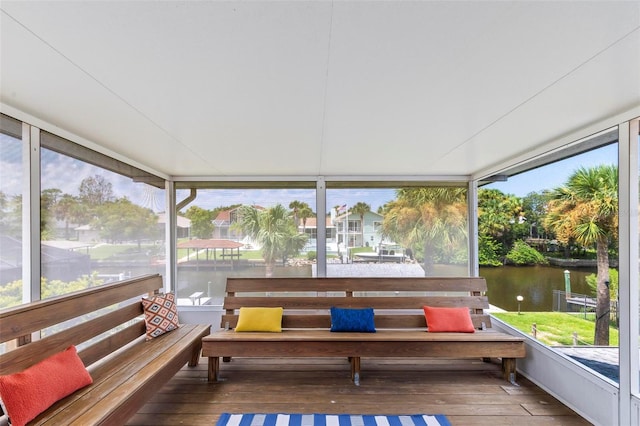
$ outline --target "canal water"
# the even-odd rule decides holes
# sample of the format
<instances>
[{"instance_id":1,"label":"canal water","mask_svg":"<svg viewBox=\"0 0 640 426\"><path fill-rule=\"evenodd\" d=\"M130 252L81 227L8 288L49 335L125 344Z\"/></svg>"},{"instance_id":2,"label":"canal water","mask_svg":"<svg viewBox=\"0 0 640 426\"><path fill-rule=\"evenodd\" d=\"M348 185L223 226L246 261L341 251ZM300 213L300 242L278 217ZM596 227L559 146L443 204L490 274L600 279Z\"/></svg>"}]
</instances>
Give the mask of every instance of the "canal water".
<instances>
[{"instance_id":1,"label":"canal water","mask_svg":"<svg viewBox=\"0 0 640 426\"><path fill-rule=\"evenodd\" d=\"M508 311L514 311L518 310L517 295L522 296L521 311L542 312L553 310L553 290L565 290L564 272L567 268L548 266L529 266L523 267L503 266L495 267L480 268L480 275L487 280L489 301L493 305ZM259 267L239 268L234 271L227 270L223 271L184 269L179 268L178 275L178 291L179 297L185 297L196 291L201 291L213 298L212 302L224 298L224 289L227 276L264 276L263 268ZM579 268L569 269L572 293L591 295L591 291L586 282L585 277L590 274L595 273L596 269ZM274 276L279 277L291 276L310 277L312 274L310 265L279 267L274 268ZM461 267L457 275L462 275L466 274L466 268ZM449 267L447 273L442 275L453 275ZM436 275L438 270L436 266Z\"/></svg>"},{"instance_id":2,"label":"canal water","mask_svg":"<svg viewBox=\"0 0 640 426\"><path fill-rule=\"evenodd\" d=\"M591 291L584 277L596 272L596 269L581 268L573 269L568 269L560 267L544 266L528 266L524 267L508 266L501 267L487 267L480 268L480 273L487 281L488 290L487 295L491 304L508 311L517 311L518 307L517 296L522 296L521 311L544 312L553 310L553 290L565 290L564 270L570 270L571 293L591 295Z\"/></svg>"}]
</instances>

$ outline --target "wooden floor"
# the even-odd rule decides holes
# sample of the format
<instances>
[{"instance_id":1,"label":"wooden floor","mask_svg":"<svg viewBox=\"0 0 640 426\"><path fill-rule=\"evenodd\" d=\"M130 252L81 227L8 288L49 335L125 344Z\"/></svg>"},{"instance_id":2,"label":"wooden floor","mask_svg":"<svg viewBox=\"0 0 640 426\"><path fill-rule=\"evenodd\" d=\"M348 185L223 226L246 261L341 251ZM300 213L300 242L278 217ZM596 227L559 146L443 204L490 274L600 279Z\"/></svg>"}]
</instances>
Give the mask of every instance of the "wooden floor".
<instances>
[{"instance_id":1,"label":"wooden floor","mask_svg":"<svg viewBox=\"0 0 640 426\"><path fill-rule=\"evenodd\" d=\"M243 413L272 413L381 414L445 414L452 424L469 426L478 425L590 425L586 421L529 381L520 377L516 387L501 378L499 365L468 360L428 360L362 359L362 377L360 386L353 385L349 378L349 365L345 359L234 359L229 363L221 363L222 382L208 383L206 379L206 358L193 370L185 367L168 383L130 420L129 425L214 425L222 412Z\"/></svg>"}]
</instances>

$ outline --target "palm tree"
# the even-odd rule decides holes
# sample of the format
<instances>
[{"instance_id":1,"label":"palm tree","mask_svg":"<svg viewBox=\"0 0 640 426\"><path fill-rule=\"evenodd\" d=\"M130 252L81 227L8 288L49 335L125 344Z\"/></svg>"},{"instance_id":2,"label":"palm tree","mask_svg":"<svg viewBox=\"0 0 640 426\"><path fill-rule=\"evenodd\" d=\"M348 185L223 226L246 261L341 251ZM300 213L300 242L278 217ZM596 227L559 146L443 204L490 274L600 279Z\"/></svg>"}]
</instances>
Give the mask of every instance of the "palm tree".
<instances>
[{"instance_id":1,"label":"palm tree","mask_svg":"<svg viewBox=\"0 0 640 426\"><path fill-rule=\"evenodd\" d=\"M358 202L350 209L351 213L359 215L360 219L361 227L361 245L364 246L364 215L372 210L369 204L362 202Z\"/></svg>"},{"instance_id":2,"label":"palm tree","mask_svg":"<svg viewBox=\"0 0 640 426\"><path fill-rule=\"evenodd\" d=\"M264 210L259 210L252 206L243 206L239 208L239 217L238 226L248 235L262 247L262 255L265 262L267 277L271 277L276 259L281 258L285 260L287 256L298 252L306 245L307 235L298 233L288 211L279 203L278 205Z\"/></svg>"},{"instance_id":3,"label":"palm tree","mask_svg":"<svg viewBox=\"0 0 640 426\"><path fill-rule=\"evenodd\" d=\"M565 185L551 191L545 224L556 233L557 239L565 244L572 240L586 247L596 246L597 272L597 288L596 319L594 341L595 345L609 345L609 323L610 295L607 283L609 279L609 258L608 251L609 243L618 238L618 168L612 165L601 165L596 167L578 169L569 178Z\"/></svg>"},{"instance_id":4,"label":"palm tree","mask_svg":"<svg viewBox=\"0 0 640 426\"><path fill-rule=\"evenodd\" d=\"M289 207L292 211L293 215L293 219L296 227L298 226L299 222L299 211L305 207L309 207L307 203L301 201L295 200L291 202L290 201Z\"/></svg>"},{"instance_id":5,"label":"palm tree","mask_svg":"<svg viewBox=\"0 0 640 426\"><path fill-rule=\"evenodd\" d=\"M382 225L383 234L411 249L415 252L417 247L421 244L424 251L424 263L425 277L433 274L434 257L436 248L450 250L458 248L459 242L467 238L467 216L466 189L454 187L420 187L418 188L402 188L396 191L396 199L386 204L384 210L384 217Z\"/></svg>"},{"instance_id":6,"label":"palm tree","mask_svg":"<svg viewBox=\"0 0 640 426\"><path fill-rule=\"evenodd\" d=\"M306 229L306 225L307 219L312 217L314 216L314 212L312 210L310 206L309 207L306 203L303 207L302 206L298 212L299 217L302 221L303 227L303 233L305 233Z\"/></svg>"}]
</instances>

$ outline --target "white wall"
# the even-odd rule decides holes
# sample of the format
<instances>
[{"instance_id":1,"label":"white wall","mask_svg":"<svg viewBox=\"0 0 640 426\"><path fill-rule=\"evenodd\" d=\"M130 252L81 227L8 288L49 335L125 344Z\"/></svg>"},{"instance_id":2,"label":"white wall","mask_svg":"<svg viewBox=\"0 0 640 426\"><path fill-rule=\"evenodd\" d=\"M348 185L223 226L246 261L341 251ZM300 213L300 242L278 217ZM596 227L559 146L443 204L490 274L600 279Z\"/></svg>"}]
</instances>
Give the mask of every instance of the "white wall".
<instances>
[{"instance_id":1,"label":"white wall","mask_svg":"<svg viewBox=\"0 0 640 426\"><path fill-rule=\"evenodd\" d=\"M619 390L615 382L594 374L577 362L568 357L553 350L529 336L523 334L496 318L492 316L492 327L506 333L525 337L526 351L526 358L517 360L517 371L530 380L595 425L610 426L618 424L618 406Z\"/></svg>"}]
</instances>

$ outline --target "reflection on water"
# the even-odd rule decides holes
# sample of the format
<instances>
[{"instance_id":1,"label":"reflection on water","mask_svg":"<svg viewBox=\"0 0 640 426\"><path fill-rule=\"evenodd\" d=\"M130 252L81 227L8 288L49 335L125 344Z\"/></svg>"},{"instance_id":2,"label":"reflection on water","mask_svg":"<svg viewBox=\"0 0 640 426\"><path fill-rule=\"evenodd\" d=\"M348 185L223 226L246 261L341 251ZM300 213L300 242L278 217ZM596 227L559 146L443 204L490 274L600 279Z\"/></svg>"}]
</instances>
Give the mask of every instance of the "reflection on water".
<instances>
[{"instance_id":1,"label":"reflection on water","mask_svg":"<svg viewBox=\"0 0 640 426\"><path fill-rule=\"evenodd\" d=\"M494 268L480 268L480 275L487 279L488 297L491 304L509 311L514 311L518 309L516 298L519 294L524 298L521 304L521 311L540 312L552 311L553 305L553 290L565 290L564 272L566 268L545 266L530 266L524 267L505 266ZM570 270L571 292L582 294L590 294L591 290L586 283L585 277L597 271L579 267L579 269Z\"/></svg>"},{"instance_id":2,"label":"reflection on water","mask_svg":"<svg viewBox=\"0 0 640 426\"><path fill-rule=\"evenodd\" d=\"M545 266L515 267L513 265L494 268L480 268L480 275L486 278L488 287L488 296L491 304L503 309L511 311L518 310L516 296L522 295L524 299L521 305L521 311L552 311L553 305L553 290L565 290L564 275L565 268ZM212 297L211 304L220 304L224 296L224 290L227 276L244 277L264 277L264 267L255 266L229 270L197 270L184 268L179 268L178 275L178 297L185 298L197 291L203 291L207 297ZM596 270L582 268L570 270L571 288L573 293L590 294L590 290L586 283L585 277ZM310 265L279 267L274 268L274 277L312 277L312 269ZM438 276L466 275L466 267L462 266L458 268L450 265L436 265L435 272Z\"/></svg>"}]
</instances>

